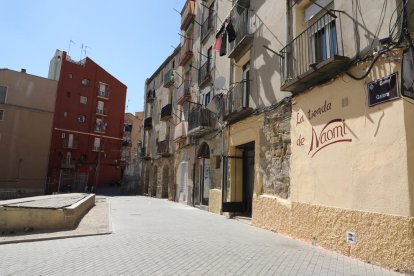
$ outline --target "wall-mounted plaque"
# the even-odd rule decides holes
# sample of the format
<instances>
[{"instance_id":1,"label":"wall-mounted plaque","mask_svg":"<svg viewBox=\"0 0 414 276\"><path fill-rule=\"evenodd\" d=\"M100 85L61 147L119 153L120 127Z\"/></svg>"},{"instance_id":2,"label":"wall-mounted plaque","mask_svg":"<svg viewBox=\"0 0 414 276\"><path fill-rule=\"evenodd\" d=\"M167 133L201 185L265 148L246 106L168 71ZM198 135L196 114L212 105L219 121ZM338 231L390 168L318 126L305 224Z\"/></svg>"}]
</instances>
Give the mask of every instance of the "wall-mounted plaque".
<instances>
[{"instance_id":1,"label":"wall-mounted plaque","mask_svg":"<svg viewBox=\"0 0 414 276\"><path fill-rule=\"evenodd\" d=\"M373 81L368 84L368 105L373 106L385 102L400 98L400 95L398 89L397 81L398 77L397 73L394 73L386 77Z\"/></svg>"}]
</instances>

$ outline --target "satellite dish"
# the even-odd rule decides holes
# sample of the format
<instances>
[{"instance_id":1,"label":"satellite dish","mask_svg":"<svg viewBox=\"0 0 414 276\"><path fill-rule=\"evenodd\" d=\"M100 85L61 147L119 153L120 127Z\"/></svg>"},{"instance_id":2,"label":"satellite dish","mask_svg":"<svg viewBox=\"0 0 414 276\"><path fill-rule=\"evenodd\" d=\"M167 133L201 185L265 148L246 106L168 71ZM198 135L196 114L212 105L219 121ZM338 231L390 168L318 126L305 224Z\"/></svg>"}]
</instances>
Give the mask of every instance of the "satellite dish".
<instances>
[{"instance_id":1,"label":"satellite dish","mask_svg":"<svg viewBox=\"0 0 414 276\"><path fill-rule=\"evenodd\" d=\"M218 89L222 89L224 86L226 82L226 78L222 76L217 77L213 83L214 88Z\"/></svg>"}]
</instances>

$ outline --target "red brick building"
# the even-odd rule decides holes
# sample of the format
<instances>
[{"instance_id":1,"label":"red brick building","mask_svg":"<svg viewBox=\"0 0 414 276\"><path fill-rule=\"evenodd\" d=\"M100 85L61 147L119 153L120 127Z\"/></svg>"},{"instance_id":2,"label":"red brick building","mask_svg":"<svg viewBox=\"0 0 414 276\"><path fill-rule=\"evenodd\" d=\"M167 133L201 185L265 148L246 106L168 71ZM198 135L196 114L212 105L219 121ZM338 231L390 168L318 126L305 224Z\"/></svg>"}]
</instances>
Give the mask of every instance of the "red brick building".
<instances>
[{"instance_id":1,"label":"red brick building","mask_svg":"<svg viewBox=\"0 0 414 276\"><path fill-rule=\"evenodd\" d=\"M58 84L49 161L47 191L48 193L69 191L76 192L81 192L85 190L85 186L93 186L95 190L121 179L121 170L120 166L126 92L127 87L88 57L78 62L72 60L66 52L57 50L50 63L49 78L58 80Z\"/></svg>"}]
</instances>

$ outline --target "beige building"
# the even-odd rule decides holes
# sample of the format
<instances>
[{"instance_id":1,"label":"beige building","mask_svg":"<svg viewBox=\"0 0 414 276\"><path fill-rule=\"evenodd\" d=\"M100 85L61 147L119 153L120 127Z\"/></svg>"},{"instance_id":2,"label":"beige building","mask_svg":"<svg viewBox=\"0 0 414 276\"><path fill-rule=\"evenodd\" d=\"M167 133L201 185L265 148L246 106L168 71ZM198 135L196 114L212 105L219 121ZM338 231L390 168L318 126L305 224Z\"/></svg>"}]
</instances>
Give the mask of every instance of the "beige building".
<instances>
[{"instance_id":1,"label":"beige building","mask_svg":"<svg viewBox=\"0 0 414 276\"><path fill-rule=\"evenodd\" d=\"M143 180L143 193L154 197L175 199L175 188L170 180L174 178L174 162L173 158L174 150L173 142L174 124L174 117L180 116L173 107L172 101L177 89L181 82L181 73L178 69L178 54L181 47L177 47L173 52L154 73L151 77L146 80L145 87L145 97L144 120L142 135L142 141L141 158L143 159L141 176Z\"/></svg>"},{"instance_id":2,"label":"beige building","mask_svg":"<svg viewBox=\"0 0 414 276\"><path fill-rule=\"evenodd\" d=\"M135 115L131 113L125 113L124 118L124 127L122 145L122 149L121 160L123 168L123 176L121 188L121 193L129 193L142 194L142 184L139 171L139 167L141 162L139 155L139 150L141 146L141 131L143 120L143 112L135 112Z\"/></svg>"},{"instance_id":3,"label":"beige building","mask_svg":"<svg viewBox=\"0 0 414 276\"><path fill-rule=\"evenodd\" d=\"M185 85L174 98L175 108L184 114L176 119L174 139L176 146L174 157L176 200L231 217L236 215L249 217L255 225L357 258L400 271L414 271L414 208L413 129L410 119L414 114L414 86L413 33L414 9L411 2L400 1L388 2L382 12L376 1L359 2L357 7L347 0L288 1L194 1L188 0L182 11L180 65Z\"/></svg>"},{"instance_id":4,"label":"beige building","mask_svg":"<svg viewBox=\"0 0 414 276\"><path fill-rule=\"evenodd\" d=\"M26 73L23 68L21 72L5 69L0 69L0 191L0 199L24 197L44 194L46 181L51 134L57 87L56 81L32 75Z\"/></svg>"}]
</instances>

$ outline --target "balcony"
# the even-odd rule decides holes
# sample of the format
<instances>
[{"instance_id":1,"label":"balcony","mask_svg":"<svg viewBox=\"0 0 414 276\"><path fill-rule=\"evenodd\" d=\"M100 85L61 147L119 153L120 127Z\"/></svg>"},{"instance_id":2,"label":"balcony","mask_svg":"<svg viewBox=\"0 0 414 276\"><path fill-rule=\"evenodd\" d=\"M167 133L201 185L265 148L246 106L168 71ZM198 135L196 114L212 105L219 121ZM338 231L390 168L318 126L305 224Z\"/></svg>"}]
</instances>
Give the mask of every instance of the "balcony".
<instances>
[{"instance_id":1,"label":"balcony","mask_svg":"<svg viewBox=\"0 0 414 276\"><path fill-rule=\"evenodd\" d=\"M64 169L71 169L75 168L76 164L77 163L73 160L68 160L64 159L66 160L62 160L61 164L61 168Z\"/></svg>"},{"instance_id":2,"label":"balcony","mask_svg":"<svg viewBox=\"0 0 414 276\"><path fill-rule=\"evenodd\" d=\"M215 126L216 120L213 116L215 115L207 109L204 109L200 107L197 108L190 112L189 116L188 131L188 135L190 136L199 137L204 135L214 130Z\"/></svg>"},{"instance_id":3,"label":"balcony","mask_svg":"<svg viewBox=\"0 0 414 276\"><path fill-rule=\"evenodd\" d=\"M109 99L109 93L108 91L104 91L98 90L97 94L98 98L107 99Z\"/></svg>"},{"instance_id":4,"label":"balcony","mask_svg":"<svg viewBox=\"0 0 414 276\"><path fill-rule=\"evenodd\" d=\"M153 126L152 123L152 117L149 117L145 119L144 122L144 130L151 130Z\"/></svg>"},{"instance_id":5,"label":"balcony","mask_svg":"<svg viewBox=\"0 0 414 276\"><path fill-rule=\"evenodd\" d=\"M181 105L185 102L188 101L191 97L191 89L192 81L190 80L184 80L184 81L176 91L175 96L174 94L175 103L179 104L177 105Z\"/></svg>"},{"instance_id":6,"label":"balcony","mask_svg":"<svg viewBox=\"0 0 414 276\"><path fill-rule=\"evenodd\" d=\"M175 126L174 135L174 142L178 143L179 142L186 139L187 137L188 126L188 122L187 121L183 121L181 122Z\"/></svg>"},{"instance_id":7,"label":"balcony","mask_svg":"<svg viewBox=\"0 0 414 276\"><path fill-rule=\"evenodd\" d=\"M102 122L100 123L96 123L95 127L94 132L103 133L107 132L106 131L106 124Z\"/></svg>"},{"instance_id":8,"label":"balcony","mask_svg":"<svg viewBox=\"0 0 414 276\"><path fill-rule=\"evenodd\" d=\"M168 104L164 106L161 110L161 121L168 121L172 116L172 104Z\"/></svg>"},{"instance_id":9,"label":"balcony","mask_svg":"<svg viewBox=\"0 0 414 276\"><path fill-rule=\"evenodd\" d=\"M203 87L207 84L208 84L211 79L210 60L208 60L200 67L199 71L199 75L198 82L199 87Z\"/></svg>"},{"instance_id":10,"label":"balcony","mask_svg":"<svg viewBox=\"0 0 414 276\"><path fill-rule=\"evenodd\" d=\"M108 114L107 109L105 108L96 108L96 114L100 116L107 116Z\"/></svg>"},{"instance_id":11,"label":"balcony","mask_svg":"<svg viewBox=\"0 0 414 276\"><path fill-rule=\"evenodd\" d=\"M166 74L164 76L164 87L167 88L173 85L174 83L174 73L173 69L169 69L171 70L168 70Z\"/></svg>"},{"instance_id":12,"label":"balcony","mask_svg":"<svg viewBox=\"0 0 414 276\"><path fill-rule=\"evenodd\" d=\"M201 27L201 41L203 42L213 29L213 16L210 15L202 24Z\"/></svg>"},{"instance_id":13,"label":"balcony","mask_svg":"<svg viewBox=\"0 0 414 276\"><path fill-rule=\"evenodd\" d=\"M190 38L184 38L183 44L181 46L180 57L180 61L179 65L182 66L183 66L191 59L193 55L192 46L192 39Z\"/></svg>"},{"instance_id":14,"label":"balcony","mask_svg":"<svg viewBox=\"0 0 414 276\"><path fill-rule=\"evenodd\" d=\"M141 158L146 159L150 159L150 150L148 148L144 147L141 148L140 156Z\"/></svg>"},{"instance_id":15,"label":"balcony","mask_svg":"<svg viewBox=\"0 0 414 276\"><path fill-rule=\"evenodd\" d=\"M187 0L187 1L183 8L181 12L181 30L185 30L194 19L195 17L195 1L193 0Z\"/></svg>"},{"instance_id":16,"label":"balcony","mask_svg":"<svg viewBox=\"0 0 414 276\"><path fill-rule=\"evenodd\" d=\"M236 23L234 27L237 35L235 41L231 42L229 46L229 53L228 57L236 59L240 57L249 47L254 39L254 35L252 31L253 28L251 22L251 12L247 7L241 14L235 13L236 17L235 21Z\"/></svg>"},{"instance_id":17,"label":"balcony","mask_svg":"<svg viewBox=\"0 0 414 276\"><path fill-rule=\"evenodd\" d=\"M71 140L63 140L63 148L66 149L78 149L78 145L77 141Z\"/></svg>"},{"instance_id":18,"label":"balcony","mask_svg":"<svg viewBox=\"0 0 414 276\"><path fill-rule=\"evenodd\" d=\"M169 150L169 139L167 139L158 143L157 152L157 154L166 157L171 155L171 154Z\"/></svg>"},{"instance_id":19,"label":"balcony","mask_svg":"<svg viewBox=\"0 0 414 276\"><path fill-rule=\"evenodd\" d=\"M153 90L149 90L146 95L146 103L150 103L154 101L155 99L155 91Z\"/></svg>"},{"instance_id":20,"label":"balcony","mask_svg":"<svg viewBox=\"0 0 414 276\"><path fill-rule=\"evenodd\" d=\"M244 81L237 84L231 88L228 94L225 106L224 116L224 120L231 122L241 119L247 116L251 113L253 109L249 105L249 101L250 81Z\"/></svg>"},{"instance_id":21,"label":"balcony","mask_svg":"<svg viewBox=\"0 0 414 276\"><path fill-rule=\"evenodd\" d=\"M97 152L101 151L102 153L102 149L100 145L93 145L92 150L92 151Z\"/></svg>"},{"instance_id":22,"label":"balcony","mask_svg":"<svg viewBox=\"0 0 414 276\"><path fill-rule=\"evenodd\" d=\"M298 93L317 85L321 84L330 80L347 69L350 63L350 58L345 56L343 47L343 43L339 40L338 33L342 39L341 11L331 11L335 16L326 14L300 34L284 47L280 52L282 58L280 59L281 77L281 91L289 91L293 93Z\"/></svg>"}]
</instances>

